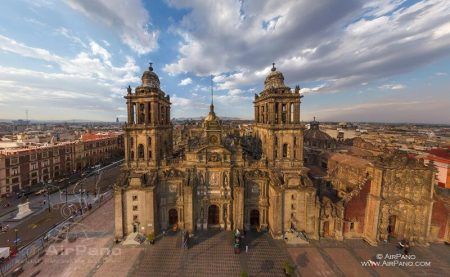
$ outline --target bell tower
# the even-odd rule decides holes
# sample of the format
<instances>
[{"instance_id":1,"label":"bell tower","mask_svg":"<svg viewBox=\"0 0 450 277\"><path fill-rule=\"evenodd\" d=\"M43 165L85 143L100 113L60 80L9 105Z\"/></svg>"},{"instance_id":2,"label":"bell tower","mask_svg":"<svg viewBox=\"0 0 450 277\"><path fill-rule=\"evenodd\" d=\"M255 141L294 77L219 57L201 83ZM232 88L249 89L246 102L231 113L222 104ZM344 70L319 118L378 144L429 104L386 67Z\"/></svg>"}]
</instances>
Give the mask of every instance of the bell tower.
<instances>
[{"instance_id":1,"label":"bell tower","mask_svg":"<svg viewBox=\"0 0 450 277\"><path fill-rule=\"evenodd\" d=\"M300 121L300 108L301 98L299 85L293 91L284 84L284 77L282 73L276 69L274 63L270 73L266 78L264 84L264 89L259 94L255 94L254 107L255 125L254 129L256 134L261 140L263 147L263 153L270 164L284 168L296 169L300 170L303 166L303 127Z\"/></svg>"},{"instance_id":2,"label":"bell tower","mask_svg":"<svg viewBox=\"0 0 450 277\"><path fill-rule=\"evenodd\" d=\"M125 163L128 168L144 169L159 166L166 159L170 158L172 154L172 125L170 119L170 97L163 92L160 88L160 81L158 76L153 70L152 63L150 63L149 69L143 73L141 86L136 87L134 94L129 86L125 97L127 104L128 119L125 128Z\"/></svg>"}]
</instances>

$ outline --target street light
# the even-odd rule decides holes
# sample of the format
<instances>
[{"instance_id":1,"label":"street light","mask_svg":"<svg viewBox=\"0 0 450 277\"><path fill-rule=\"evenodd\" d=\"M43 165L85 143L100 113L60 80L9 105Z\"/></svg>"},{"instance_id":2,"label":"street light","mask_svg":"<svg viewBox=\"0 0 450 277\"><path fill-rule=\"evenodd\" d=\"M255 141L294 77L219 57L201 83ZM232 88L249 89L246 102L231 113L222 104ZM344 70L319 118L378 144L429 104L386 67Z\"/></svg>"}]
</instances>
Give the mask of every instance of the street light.
<instances>
[{"instance_id":1,"label":"street light","mask_svg":"<svg viewBox=\"0 0 450 277\"><path fill-rule=\"evenodd\" d=\"M15 231L15 241L14 242L16 250L17 250L18 236L18 229L13 230Z\"/></svg>"},{"instance_id":2,"label":"street light","mask_svg":"<svg viewBox=\"0 0 450 277\"><path fill-rule=\"evenodd\" d=\"M44 183L45 185L47 197L48 207L48 212L51 212L50 198L49 194L49 190L48 183L46 182Z\"/></svg>"}]
</instances>

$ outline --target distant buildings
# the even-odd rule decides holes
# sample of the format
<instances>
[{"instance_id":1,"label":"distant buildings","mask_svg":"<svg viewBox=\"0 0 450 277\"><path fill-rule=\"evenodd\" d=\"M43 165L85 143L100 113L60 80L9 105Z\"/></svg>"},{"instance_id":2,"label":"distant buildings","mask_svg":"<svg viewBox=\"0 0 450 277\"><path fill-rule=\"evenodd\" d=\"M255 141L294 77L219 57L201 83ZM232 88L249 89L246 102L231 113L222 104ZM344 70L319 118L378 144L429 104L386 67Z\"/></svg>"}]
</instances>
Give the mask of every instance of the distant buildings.
<instances>
[{"instance_id":1,"label":"distant buildings","mask_svg":"<svg viewBox=\"0 0 450 277\"><path fill-rule=\"evenodd\" d=\"M33 186L43 182L60 179L84 168L116 158L120 157L123 153L123 136L121 132L110 133L84 134L79 139L70 141L63 141L57 142L54 138L48 143L42 143L38 141L32 142L18 142L0 143L0 194L3 195L7 193L19 191Z\"/></svg>"}]
</instances>

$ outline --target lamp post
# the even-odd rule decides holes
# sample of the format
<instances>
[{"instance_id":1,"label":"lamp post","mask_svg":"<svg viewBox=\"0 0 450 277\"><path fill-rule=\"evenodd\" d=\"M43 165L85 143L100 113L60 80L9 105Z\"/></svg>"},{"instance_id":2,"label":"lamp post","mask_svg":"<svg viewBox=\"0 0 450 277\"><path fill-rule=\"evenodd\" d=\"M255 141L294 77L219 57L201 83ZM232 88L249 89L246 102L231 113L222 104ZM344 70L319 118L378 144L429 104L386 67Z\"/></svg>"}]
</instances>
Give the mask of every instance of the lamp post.
<instances>
[{"instance_id":1,"label":"lamp post","mask_svg":"<svg viewBox=\"0 0 450 277\"><path fill-rule=\"evenodd\" d=\"M15 231L15 241L14 242L16 250L17 250L18 238L18 229L13 230Z\"/></svg>"},{"instance_id":2,"label":"lamp post","mask_svg":"<svg viewBox=\"0 0 450 277\"><path fill-rule=\"evenodd\" d=\"M48 208L48 212L51 212L50 198L49 193L49 189L48 184L49 183L45 182L46 192L47 196Z\"/></svg>"}]
</instances>

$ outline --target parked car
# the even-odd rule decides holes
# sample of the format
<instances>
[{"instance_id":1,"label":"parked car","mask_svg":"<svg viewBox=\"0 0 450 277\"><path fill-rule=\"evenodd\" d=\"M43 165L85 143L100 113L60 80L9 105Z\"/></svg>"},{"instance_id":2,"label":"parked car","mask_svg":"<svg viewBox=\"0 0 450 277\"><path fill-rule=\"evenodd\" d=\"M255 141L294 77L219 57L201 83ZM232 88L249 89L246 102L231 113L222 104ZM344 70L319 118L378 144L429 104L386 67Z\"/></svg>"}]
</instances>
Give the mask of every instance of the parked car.
<instances>
[{"instance_id":1,"label":"parked car","mask_svg":"<svg viewBox=\"0 0 450 277\"><path fill-rule=\"evenodd\" d=\"M35 195L39 195L47 193L47 189L43 188L43 189L38 190L40 191L35 192Z\"/></svg>"}]
</instances>

